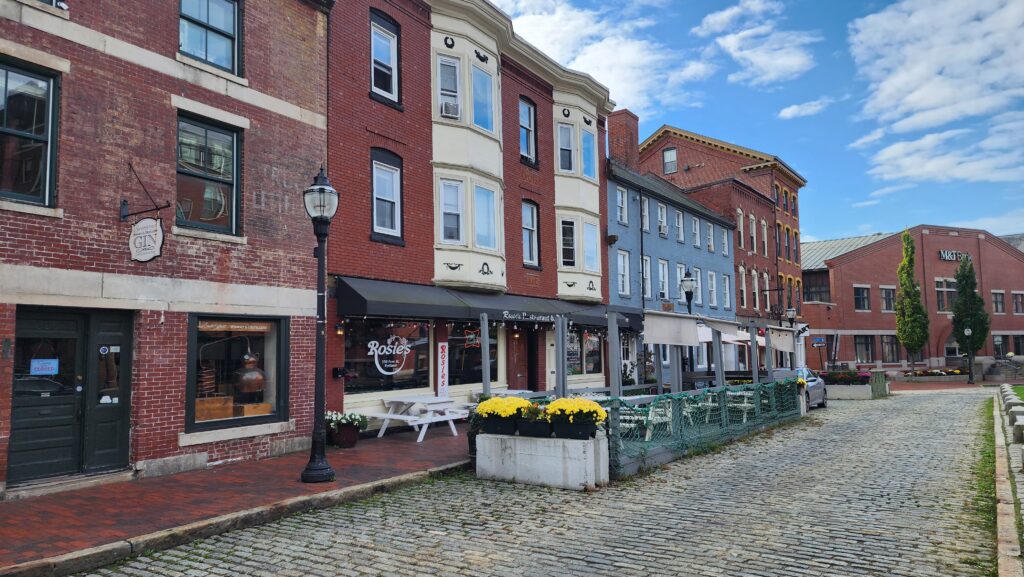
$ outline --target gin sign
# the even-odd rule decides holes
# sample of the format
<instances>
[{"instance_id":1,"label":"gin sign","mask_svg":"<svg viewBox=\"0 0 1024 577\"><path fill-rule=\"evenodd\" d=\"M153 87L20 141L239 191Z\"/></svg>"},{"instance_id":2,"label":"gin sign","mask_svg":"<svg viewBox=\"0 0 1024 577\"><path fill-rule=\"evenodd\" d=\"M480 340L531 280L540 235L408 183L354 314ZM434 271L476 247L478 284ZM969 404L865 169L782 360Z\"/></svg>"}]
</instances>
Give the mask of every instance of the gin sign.
<instances>
[{"instance_id":1,"label":"gin sign","mask_svg":"<svg viewBox=\"0 0 1024 577\"><path fill-rule=\"evenodd\" d=\"M132 260L140 262L147 262L161 255L164 237L161 219L151 218L145 218L136 222L132 227L129 239L129 246Z\"/></svg>"}]
</instances>

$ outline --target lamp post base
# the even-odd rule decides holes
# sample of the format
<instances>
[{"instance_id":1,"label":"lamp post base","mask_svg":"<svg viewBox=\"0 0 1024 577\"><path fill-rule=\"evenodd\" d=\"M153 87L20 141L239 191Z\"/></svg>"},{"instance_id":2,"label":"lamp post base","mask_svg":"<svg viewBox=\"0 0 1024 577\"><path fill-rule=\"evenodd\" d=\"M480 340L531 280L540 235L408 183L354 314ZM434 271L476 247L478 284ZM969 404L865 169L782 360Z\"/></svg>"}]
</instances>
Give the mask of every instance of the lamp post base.
<instances>
[{"instance_id":1,"label":"lamp post base","mask_svg":"<svg viewBox=\"0 0 1024 577\"><path fill-rule=\"evenodd\" d=\"M331 482L335 480L335 472L327 462L325 458L320 460L311 460L307 465L301 474L301 481L304 483L314 483Z\"/></svg>"}]
</instances>

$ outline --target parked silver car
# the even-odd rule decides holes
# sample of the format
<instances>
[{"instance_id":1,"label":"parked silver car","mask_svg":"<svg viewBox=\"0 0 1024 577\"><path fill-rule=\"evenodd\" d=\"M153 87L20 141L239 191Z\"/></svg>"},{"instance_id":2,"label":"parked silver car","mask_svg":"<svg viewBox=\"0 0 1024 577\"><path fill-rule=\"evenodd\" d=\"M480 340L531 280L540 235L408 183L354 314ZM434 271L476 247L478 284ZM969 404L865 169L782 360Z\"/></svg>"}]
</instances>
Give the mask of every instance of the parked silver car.
<instances>
[{"instance_id":1,"label":"parked silver car","mask_svg":"<svg viewBox=\"0 0 1024 577\"><path fill-rule=\"evenodd\" d=\"M812 407L819 407L823 408L827 407L827 391L825 381L812 370L805 367L796 369L798 377L806 380L806 392L805 392L808 409Z\"/></svg>"}]
</instances>

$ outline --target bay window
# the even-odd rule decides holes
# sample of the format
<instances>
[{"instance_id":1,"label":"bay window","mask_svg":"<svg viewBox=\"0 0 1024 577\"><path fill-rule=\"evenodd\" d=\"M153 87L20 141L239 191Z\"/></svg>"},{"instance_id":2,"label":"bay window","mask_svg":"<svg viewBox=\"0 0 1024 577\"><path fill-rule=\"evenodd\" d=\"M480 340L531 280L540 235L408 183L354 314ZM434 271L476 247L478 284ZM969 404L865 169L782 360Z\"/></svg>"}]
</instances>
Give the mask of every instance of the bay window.
<instances>
[{"instance_id":1,"label":"bay window","mask_svg":"<svg viewBox=\"0 0 1024 577\"><path fill-rule=\"evenodd\" d=\"M474 223L475 243L476 247L495 250L498 248L497 241L497 207L495 191L476 185L474 189Z\"/></svg>"},{"instance_id":2,"label":"bay window","mask_svg":"<svg viewBox=\"0 0 1024 577\"><path fill-rule=\"evenodd\" d=\"M563 172L573 172L575 168L574 160L576 147L575 140L575 127L570 124L558 123L558 142L559 164L559 170Z\"/></svg>"},{"instance_id":3,"label":"bay window","mask_svg":"<svg viewBox=\"0 0 1024 577\"><path fill-rule=\"evenodd\" d=\"M597 179L597 155L596 138L593 132L582 130L582 144L581 148L582 160L582 172L584 176Z\"/></svg>"},{"instance_id":4,"label":"bay window","mask_svg":"<svg viewBox=\"0 0 1024 577\"><path fill-rule=\"evenodd\" d=\"M561 248L562 252L561 263L564 268L576 268L576 221L569 219L561 219Z\"/></svg>"},{"instance_id":5,"label":"bay window","mask_svg":"<svg viewBox=\"0 0 1024 577\"><path fill-rule=\"evenodd\" d=\"M493 81L492 75L474 65L472 70L473 100L473 121L474 125L489 132L494 132L494 114Z\"/></svg>"},{"instance_id":6,"label":"bay window","mask_svg":"<svg viewBox=\"0 0 1024 577\"><path fill-rule=\"evenodd\" d=\"M456 120L461 119L461 96L460 73L460 59L448 56L439 56L437 64L439 113L441 117Z\"/></svg>"},{"instance_id":7,"label":"bay window","mask_svg":"<svg viewBox=\"0 0 1024 577\"><path fill-rule=\"evenodd\" d=\"M601 266L599 232L599 228L597 224L587 222L583 224L584 269L589 272L600 272Z\"/></svg>"},{"instance_id":8,"label":"bay window","mask_svg":"<svg viewBox=\"0 0 1024 577\"><path fill-rule=\"evenodd\" d=\"M441 241L445 243L462 244L464 240L463 229L464 231L463 185L462 181L442 179L440 183L441 195Z\"/></svg>"}]
</instances>

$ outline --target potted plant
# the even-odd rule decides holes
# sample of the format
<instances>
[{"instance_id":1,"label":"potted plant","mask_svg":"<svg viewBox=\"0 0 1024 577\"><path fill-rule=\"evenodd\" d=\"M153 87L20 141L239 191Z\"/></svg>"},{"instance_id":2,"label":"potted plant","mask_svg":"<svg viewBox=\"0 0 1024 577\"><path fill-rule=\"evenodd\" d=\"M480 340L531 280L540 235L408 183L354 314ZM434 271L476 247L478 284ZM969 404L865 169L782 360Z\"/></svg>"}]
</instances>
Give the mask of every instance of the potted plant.
<instances>
[{"instance_id":1,"label":"potted plant","mask_svg":"<svg viewBox=\"0 0 1024 577\"><path fill-rule=\"evenodd\" d=\"M548 419L545 409L536 403L533 403L522 409L516 422L516 426L520 436L533 437L540 437L542 438L551 436L551 425Z\"/></svg>"},{"instance_id":2,"label":"potted plant","mask_svg":"<svg viewBox=\"0 0 1024 577\"><path fill-rule=\"evenodd\" d=\"M521 410L529 406L531 402L519 397L495 397L482 402L476 407L476 412L481 418L481 432L487 434L515 435L516 419L519 415Z\"/></svg>"},{"instance_id":3,"label":"potted plant","mask_svg":"<svg viewBox=\"0 0 1024 577\"><path fill-rule=\"evenodd\" d=\"M359 438L359 433L367 428L368 424L368 420L366 416L356 413L344 413L336 411L327 411L326 416L326 422L328 429L329 440L332 444L342 448L351 448L355 446Z\"/></svg>"},{"instance_id":4,"label":"potted plant","mask_svg":"<svg viewBox=\"0 0 1024 577\"><path fill-rule=\"evenodd\" d=\"M577 398L559 398L548 405L546 411L556 438L585 440L594 436L598 425L604 422L607 417L606 411L597 403L589 399Z\"/></svg>"}]
</instances>

